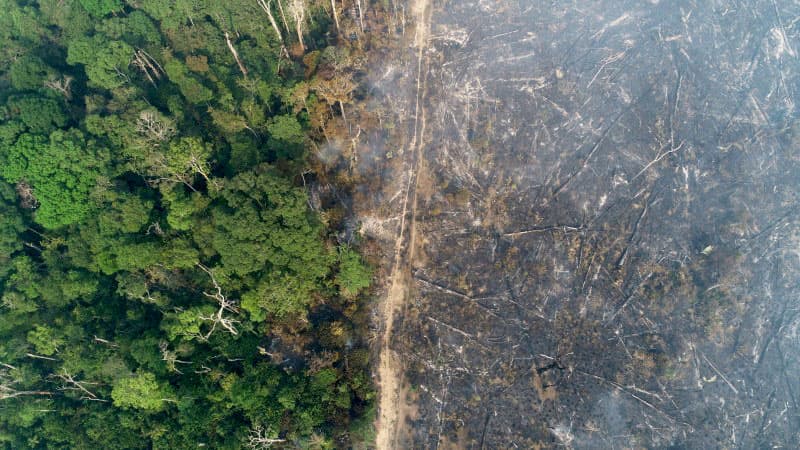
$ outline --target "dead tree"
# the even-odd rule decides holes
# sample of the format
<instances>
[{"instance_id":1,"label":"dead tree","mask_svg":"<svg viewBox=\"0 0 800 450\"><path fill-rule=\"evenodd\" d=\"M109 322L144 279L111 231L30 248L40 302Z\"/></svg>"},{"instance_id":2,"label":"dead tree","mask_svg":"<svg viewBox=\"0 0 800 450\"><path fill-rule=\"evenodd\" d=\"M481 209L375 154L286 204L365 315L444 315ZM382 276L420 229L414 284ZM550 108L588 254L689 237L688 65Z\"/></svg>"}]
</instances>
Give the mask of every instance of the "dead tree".
<instances>
[{"instance_id":1,"label":"dead tree","mask_svg":"<svg viewBox=\"0 0 800 450\"><path fill-rule=\"evenodd\" d=\"M99 397L86 386L98 385L99 383L76 380L66 369L62 369L62 373L54 377L62 381L62 385L57 389L61 391L75 391L81 393L80 400L107 402L109 401Z\"/></svg>"},{"instance_id":2,"label":"dead tree","mask_svg":"<svg viewBox=\"0 0 800 450\"><path fill-rule=\"evenodd\" d=\"M202 292L205 296L216 301L218 305L217 311L213 314L209 316L199 316L200 319L211 323L210 329L204 334L199 334L197 337L204 341L208 340L217 328L219 326L227 332L233 335L238 335L238 330L235 326L240 322L226 315L228 313L238 314L239 310L234 301L230 300L223 294L222 289L215 278L211 270L200 263L196 263L199 268L209 275L216 292L214 293Z\"/></svg>"},{"instance_id":3,"label":"dead tree","mask_svg":"<svg viewBox=\"0 0 800 450\"><path fill-rule=\"evenodd\" d=\"M290 30L286 16L281 0L277 0L277 2L282 21L284 28L288 33Z\"/></svg>"},{"instance_id":4,"label":"dead tree","mask_svg":"<svg viewBox=\"0 0 800 450\"><path fill-rule=\"evenodd\" d=\"M16 191L20 200L20 207L27 209L34 209L38 207L39 203L34 194L34 190L26 181L22 180L16 184Z\"/></svg>"},{"instance_id":5,"label":"dead tree","mask_svg":"<svg viewBox=\"0 0 800 450\"><path fill-rule=\"evenodd\" d=\"M70 100L72 98L71 89L71 84L74 79L70 76L63 76L60 78L55 78L44 82L45 87L56 91L60 93L64 96L66 100Z\"/></svg>"},{"instance_id":6,"label":"dead tree","mask_svg":"<svg viewBox=\"0 0 800 450\"><path fill-rule=\"evenodd\" d=\"M229 33L226 30L225 34L226 43L236 62L240 70L243 74L245 78L247 78L248 72L240 58L238 53L231 41Z\"/></svg>"},{"instance_id":7,"label":"dead tree","mask_svg":"<svg viewBox=\"0 0 800 450\"><path fill-rule=\"evenodd\" d=\"M20 380L16 379L12 374L12 372L17 371L17 368L11 365L3 363L0 372L0 400L4 400L14 398L25 396L49 396L53 393L49 391L31 390L18 390L15 386Z\"/></svg>"},{"instance_id":8,"label":"dead tree","mask_svg":"<svg viewBox=\"0 0 800 450\"><path fill-rule=\"evenodd\" d=\"M29 352L24 355L30 358L43 360L50 361L58 361L56 358L35 354Z\"/></svg>"},{"instance_id":9,"label":"dead tree","mask_svg":"<svg viewBox=\"0 0 800 450\"><path fill-rule=\"evenodd\" d=\"M335 0L331 0L332 13L334 20L337 33L340 29L339 23L338 14L336 9Z\"/></svg>"},{"instance_id":10,"label":"dead tree","mask_svg":"<svg viewBox=\"0 0 800 450\"><path fill-rule=\"evenodd\" d=\"M350 151L351 155L350 162L350 166L349 168L352 173L358 165L358 147L360 136L362 132L361 126L359 124L358 130L355 136L351 140L351 146Z\"/></svg>"},{"instance_id":11,"label":"dead tree","mask_svg":"<svg viewBox=\"0 0 800 450\"><path fill-rule=\"evenodd\" d=\"M271 11L271 5L272 1L266 2L263 0L257 0L257 2L262 9L264 10L273 29L275 31L281 45L281 55L288 55L280 28L279 28Z\"/></svg>"},{"instance_id":12,"label":"dead tree","mask_svg":"<svg viewBox=\"0 0 800 450\"><path fill-rule=\"evenodd\" d=\"M358 10L358 14L361 32L363 33L364 32L363 11L362 4L361 0L356 0L356 2Z\"/></svg>"},{"instance_id":13,"label":"dead tree","mask_svg":"<svg viewBox=\"0 0 800 450\"><path fill-rule=\"evenodd\" d=\"M108 346L112 348L117 348L120 346L119 345L113 342L99 337L95 335L94 334L93 341Z\"/></svg>"},{"instance_id":14,"label":"dead tree","mask_svg":"<svg viewBox=\"0 0 800 450\"><path fill-rule=\"evenodd\" d=\"M292 0L290 7L290 13L292 14L295 24L295 29L302 51L305 51L305 47L303 39L303 26L305 19L306 12L306 8L303 0Z\"/></svg>"},{"instance_id":15,"label":"dead tree","mask_svg":"<svg viewBox=\"0 0 800 450\"><path fill-rule=\"evenodd\" d=\"M147 110L141 112L136 123L136 131L145 138L148 143L156 145L169 141L175 135L176 131L175 127L167 120L161 119L155 111Z\"/></svg>"},{"instance_id":16,"label":"dead tree","mask_svg":"<svg viewBox=\"0 0 800 450\"><path fill-rule=\"evenodd\" d=\"M286 439L273 438L269 437L269 432L259 425L250 430L245 446L249 449L254 450L263 450L271 448L275 444L283 443Z\"/></svg>"},{"instance_id":17,"label":"dead tree","mask_svg":"<svg viewBox=\"0 0 800 450\"><path fill-rule=\"evenodd\" d=\"M155 86L155 81L160 79L164 73L163 69L157 61L145 51L138 48L134 54L134 58L132 64L138 68L145 76L152 85Z\"/></svg>"},{"instance_id":18,"label":"dead tree","mask_svg":"<svg viewBox=\"0 0 800 450\"><path fill-rule=\"evenodd\" d=\"M169 349L168 343L165 341L163 341L158 345L162 355L162 359L166 364L169 371L174 372L179 374L183 374L183 372L177 368L177 364L192 364L192 362L188 361L179 360L177 357L177 352Z\"/></svg>"}]
</instances>

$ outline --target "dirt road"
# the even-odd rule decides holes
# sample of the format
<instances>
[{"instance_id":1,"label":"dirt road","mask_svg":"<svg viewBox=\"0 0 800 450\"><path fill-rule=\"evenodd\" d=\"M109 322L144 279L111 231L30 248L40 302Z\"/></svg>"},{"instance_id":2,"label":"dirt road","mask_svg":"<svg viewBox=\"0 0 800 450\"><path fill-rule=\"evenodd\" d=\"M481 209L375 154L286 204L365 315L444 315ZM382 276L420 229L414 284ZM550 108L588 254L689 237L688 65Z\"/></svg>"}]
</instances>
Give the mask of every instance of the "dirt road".
<instances>
[{"instance_id":1,"label":"dirt road","mask_svg":"<svg viewBox=\"0 0 800 450\"><path fill-rule=\"evenodd\" d=\"M425 115L423 101L425 90L425 51L427 46L429 29L430 0L414 0L412 11L415 24L414 46L417 50L416 55L416 85L413 128L407 150L404 154L405 177L406 181L398 234L395 240L393 265L390 280L390 286L381 308L381 319L383 331L378 369L379 383L379 418L376 443L378 449L392 449L398 447L398 435L401 430L405 416L405 397L403 393L403 364L396 352L391 347L394 321L398 314L402 312L408 295L410 268L414 257L417 198L417 189L421 149L425 130Z\"/></svg>"}]
</instances>

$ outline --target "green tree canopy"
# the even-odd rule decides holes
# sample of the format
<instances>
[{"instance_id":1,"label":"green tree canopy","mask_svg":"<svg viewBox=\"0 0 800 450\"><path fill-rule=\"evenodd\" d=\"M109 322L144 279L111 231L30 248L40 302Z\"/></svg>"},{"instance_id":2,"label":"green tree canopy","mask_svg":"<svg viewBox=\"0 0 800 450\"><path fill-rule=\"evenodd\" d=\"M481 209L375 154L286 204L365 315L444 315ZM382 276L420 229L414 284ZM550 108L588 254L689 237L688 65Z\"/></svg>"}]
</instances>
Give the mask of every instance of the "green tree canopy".
<instances>
[{"instance_id":1,"label":"green tree canopy","mask_svg":"<svg viewBox=\"0 0 800 450\"><path fill-rule=\"evenodd\" d=\"M169 388L158 382L154 374L149 372L143 372L133 376L119 379L115 383L111 394L115 406L126 408L136 408L152 412L159 411L165 408L167 402L173 394Z\"/></svg>"},{"instance_id":2,"label":"green tree canopy","mask_svg":"<svg viewBox=\"0 0 800 450\"><path fill-rule=\"evenodd\" d=\"M122 3L118 0L79 0L80 3L87 12L96 17L101 17L111 13L122 9Z\"/></svg>"},{"instance_id":3,"label":"green tree canopy","mask_svg":"<svg viewBox=\"0 0 800 450\"><path fill-rule=\"evenodd\" d=\"M103 150L96 148L92 142L86 140L81 132L75 129L67 131L56 131L51 134L49 141L40 136L27 134L22 135L8 151L0 168L0 176L12 183L26 182L32 186L33 194L40 205L35 214L36 221L47 228L56 228L82 221L91 210L90 193L95 186L98 174L108 171L108 155Z\"/></svg>"},{"instance_id":4,"label":"green tree canopy","mask_svg":"<svg viewBox=\"0 0 800 450\"><path fill-rule=\"evenodd\" d=\"M99 88L108 89L114 89L128 82L127 69L133 56L134 49L126 42L115 40L109 40L106 36L98 34L91 37L77 38L69 44L66 62L73 65L80 64L84 65L85 70L91 84Z\"/></svg>"},{"instance_id":5,"label":"green tree canopy","mask_svg":"<svg viewBox=\"0 0 800 450\"><path fill-rule=\"evenodd\" d=\"M67 122L67 117L63 109L62 103L53 99L34 96L27 96L19 98L14 98L8 103L11 116L20 120L28 129L32 133L46 135L55 130L64 126Z\"/></svg>"}]
</instances>

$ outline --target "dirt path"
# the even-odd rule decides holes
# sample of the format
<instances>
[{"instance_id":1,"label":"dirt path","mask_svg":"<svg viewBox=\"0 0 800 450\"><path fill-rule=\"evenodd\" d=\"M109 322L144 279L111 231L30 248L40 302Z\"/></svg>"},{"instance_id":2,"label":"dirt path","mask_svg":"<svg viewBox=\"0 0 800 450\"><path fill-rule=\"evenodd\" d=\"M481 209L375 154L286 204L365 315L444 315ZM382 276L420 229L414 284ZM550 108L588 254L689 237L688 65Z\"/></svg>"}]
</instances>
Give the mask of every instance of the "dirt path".
<instances>
[{"instance_id":1,"label":"dirt path","mask_svg":"<svg viewBox=\"0 0 800 450\"><path fill-rule=\"evenodd\" d=\"M409 269L414 257L416 211L417 201L416 190L425 125L425 115L422 103L425 87L425 50L427 46L430 22L430 0L412 0L412 10L416 24L414 39L414 44L417 49L416 96L413 134L408 147L410 151L406 156L406 184L399 231L395 241L394 258L390 281L390 286L381 308L381 320L383 324L383 332L378 366L379 386L379 414L376 447L381 450L398 448L398 436L405 417L405 400L402 387L403 365L399 356L390 346L393 334L393 325L396 315L402 312L409 290Z\"/></svg>"}]
</instances>

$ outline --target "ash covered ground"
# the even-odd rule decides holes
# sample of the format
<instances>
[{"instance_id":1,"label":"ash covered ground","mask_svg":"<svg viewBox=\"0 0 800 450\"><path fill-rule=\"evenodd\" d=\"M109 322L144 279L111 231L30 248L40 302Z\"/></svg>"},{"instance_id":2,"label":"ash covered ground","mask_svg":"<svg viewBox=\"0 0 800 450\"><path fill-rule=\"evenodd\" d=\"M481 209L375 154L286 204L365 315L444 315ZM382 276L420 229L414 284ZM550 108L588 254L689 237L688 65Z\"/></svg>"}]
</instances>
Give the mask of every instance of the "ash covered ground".
<instances>
[{"instance_id":1,"label":"ash covered ground","mask_svg":"<svg viewBox=\"0 0 800 450\"><path fill-rule=\"evenodd\" d=\"M390 345L404 363L406 413L397 447L408 448L793 448L800 446L800 176L800 121L797 110L800 75L800 4L789 0L711 1L449 1L429 4L429 33L419 59L420 101L426 124L413 126L420 152L405 152L412 169L386 178L409 181L417 203L409 212L411 255L406 262L410 293L395 321ZM386 224L403 197L387 190L384 207ZM410 116L415 108L411 100L403 111Z\"/></svg>"}]
</instances>

